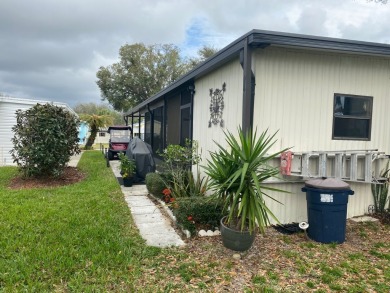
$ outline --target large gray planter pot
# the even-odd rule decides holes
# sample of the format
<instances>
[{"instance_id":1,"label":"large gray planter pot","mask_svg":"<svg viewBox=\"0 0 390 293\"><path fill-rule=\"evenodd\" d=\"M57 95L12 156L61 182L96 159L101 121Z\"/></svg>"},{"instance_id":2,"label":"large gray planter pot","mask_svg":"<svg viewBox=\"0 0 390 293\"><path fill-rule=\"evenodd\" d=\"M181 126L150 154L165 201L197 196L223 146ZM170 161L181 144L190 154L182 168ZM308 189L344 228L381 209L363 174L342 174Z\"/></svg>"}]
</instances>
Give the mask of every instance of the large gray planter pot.
<instances>
[{"instance_id":1,"label":"large gray planter pot","mask_svg":"<svg viewBox=\"0 0 390 293\"><path fill-rule=\"evenodd\" d=\"M237 251L245 251L249 249L252 245L254 241L256 234L254 231L251 235L248 231L240 231L232 229L224 225L224 221L226 217L225 217L221 219L220 224L220 229L223 245L227 248Z\"/></svg>"}]
</instances>

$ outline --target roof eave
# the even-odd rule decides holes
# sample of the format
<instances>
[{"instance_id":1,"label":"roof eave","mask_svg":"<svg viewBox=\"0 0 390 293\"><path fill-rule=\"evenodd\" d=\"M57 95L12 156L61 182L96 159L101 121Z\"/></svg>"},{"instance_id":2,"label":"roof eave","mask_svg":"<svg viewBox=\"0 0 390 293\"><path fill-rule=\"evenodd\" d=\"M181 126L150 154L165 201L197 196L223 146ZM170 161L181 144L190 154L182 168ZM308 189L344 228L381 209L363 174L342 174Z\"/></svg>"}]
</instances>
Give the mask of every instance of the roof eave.
<instances>
[{"instance_id":1,"label":"roof eave","mask_svg":"<svg viewBox=\"0 0 390 293\"><path fill-rule=\"evenodd\" d=\"M237 56L244 45L247 37L249 46L257 48L264 48L273 45L291 47L308 48L325 50L366 54L375 55L390 56L390 45L377 43L350 40L315 36L270 31L258 30L252 30L236 40L205 61L167 87L130 110L123 115L126 116L139 112L142 108L156 100L178 87L190 81L206 74Z\"/></svg>"},{"instance_id":2,"label":"roof eave","mask_svg":"<svg viewBox=\"0 0 390 293\"><path fill-rule=\"evenodd\" d=\"M164 89L154 95L143 102L134 107L125 113L124 112L124 116L128 116L132 114L137 112L148 104L163 96L179 86L180 86L190 81L206 74L225 63L234 58L239 56L240 51L243 47L246 37L252 33L250 32L241 37L218 52L200 64Z\"/></svg>"},{"instance_id":3,"label":"roof eave","mask_svg":"<svg viewBox=\"0 0 390 293\"><path fill-rule=\"evenodd\" d=\"M32 105L32 106L36 104L47 104L47 103L62 107L66 109L71 113L77 117L79 117L78 115L67 103L50 101L38 100L30 99L18 98L6 96L1 96L0 98L0 102L10 103L17 104Z\"/></svg>"},{"instance_id":4,"label":"roof eave","mask_svg":"<svg viewBox=\"0 0 390 293\"><path fill-rule=\"evenodd\" d=\"M254 47L264 47L270 45L288 46L292 47L309 48L356 53L390 56L390 45L386 44L367 42L342 39L295 34L293 34L272 32L255 30L249 37L249 44Z\"/></svg>"}]
</instances>

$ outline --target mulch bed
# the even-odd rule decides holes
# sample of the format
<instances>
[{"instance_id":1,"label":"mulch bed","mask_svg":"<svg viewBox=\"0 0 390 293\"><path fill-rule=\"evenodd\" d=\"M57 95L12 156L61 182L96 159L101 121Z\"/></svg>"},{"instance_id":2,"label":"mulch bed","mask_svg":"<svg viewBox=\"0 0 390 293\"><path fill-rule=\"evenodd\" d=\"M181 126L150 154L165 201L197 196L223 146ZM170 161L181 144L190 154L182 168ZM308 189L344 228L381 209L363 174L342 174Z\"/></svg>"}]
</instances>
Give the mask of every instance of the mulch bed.
<instances>
[{"instance_id":1,"label":"mulch bed","mask_svg":"<svg viewBox=\"0 0 390 293\"><path fill-rule=\"evenodd\" d=\"M385 224L390 225L390 210L385 211L383 214L373 214L372 216L380 220L382 224Z\"/></svg>"},{"instance_id":2,"label":"mulch bed","mask_svg":"<svg viewBox=\"0 0 390 293\"><path fill-rule=\"evenodd\" d=\"M322 272L320 267L337 268L342 262L347 262L349 256L362 254L372 265L371 269L375 268L376 257L370 254L376 243L390 243L389 228L377 222L368 226L364 235L361 231L365 224L347 221L346 241L342 244L334 245L324 245L308 239L305 233L284 234L271 227L267 228L265 235L257 235L253 246L246 252L235 252L224 247L220 236L210 237L195 237L186 240L186 246L177 250L185 252L188 256L179 260L167 255L157 256L156 260L160 265L153 270L153 275L145 274L139 281L139 285L156 285L164 288L168 282L178 285L171 292L192 292L203 288L198 285L203 284L206 292L258 292L261 288L256 280L264 280L267 287L286 292L303 292L312 291L307 287L306 282L311 281L315 282L316 290L321 289L325 292L331 292L329 286L321 281ZM357 275L353 273L337 279L338 284L348 286L353 284L355 279L360 281L365 279L366 267L366 263L361 267L362 272ZM190 272L191 276L187 282L182 277L186 272ZM163 279L158 278L159 275L164 275ZM299 272L305 268L306 272ZM202 273L207 271L206 276ZM187 269L181 271L183 267Z\"/></svg>"},{"instance_id":3,"label":"mulch bed","mask_svg":"<svg viewBox=\"0 0 390 293\"><path fill-rule=\"evenodd\" d=\"M66 167L62 175L58 177L37 177L25 178L21 176L17 176L12 179L8 187L11 189L22 189L39 188L52 187L56 187L73 184L81 181L85 178L85 174L79 170L75 167Z\"/></svg>"}]
</instances>

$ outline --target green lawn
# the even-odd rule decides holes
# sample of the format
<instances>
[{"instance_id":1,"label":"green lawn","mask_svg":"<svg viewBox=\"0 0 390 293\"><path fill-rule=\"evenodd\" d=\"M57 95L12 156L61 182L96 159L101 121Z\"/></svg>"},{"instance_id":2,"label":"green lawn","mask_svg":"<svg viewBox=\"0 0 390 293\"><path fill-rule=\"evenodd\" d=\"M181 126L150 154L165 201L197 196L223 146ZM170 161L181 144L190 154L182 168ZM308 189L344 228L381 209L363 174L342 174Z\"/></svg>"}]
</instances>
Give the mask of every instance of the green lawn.
<instances>
[{"instance_id":1,"label":"green lawn","mask_svg":"<svg viewBox=\"0 0 390 293\"><path fill-rule=\"evenodd\" d=\"M347 224L347 241L342 245L317 243L307 239L303 233L286 236L269 227L264 236L258 235L253 246L248 252L242 253L240 261L233 258L234 252L223 247L219 237L194 238L183 248L160 249L146 246L139 235L118 184L100 151L85 151L78 166L86 175L86 180L76 184L57 188L22 190L7 189L8 182L16 175L16 167L0 167L0 292L205 292L334 292L390 292L390 227L379 224L367 223Z\"/></svg>"},{"instance_id":2,"label":"green lawn","mask_svg":"<svg viewBox=\"0 0 390 293\"><path fill-rule=\"evenodd\" d=\"M0 232L0 291L67 291L106 291L133 290L132 284L140 275L140 261L159 253L159 249L146 247L135 228L119 187L110 169L105 167L105 163L100 152L85 152L79 164L79 168L88 175L85 181L73 185L57 188L18 190L11 190L6 187L9 181L16 173L16 167L0 167L0 209L1 213Z\"/></svg>"}]
</instances>

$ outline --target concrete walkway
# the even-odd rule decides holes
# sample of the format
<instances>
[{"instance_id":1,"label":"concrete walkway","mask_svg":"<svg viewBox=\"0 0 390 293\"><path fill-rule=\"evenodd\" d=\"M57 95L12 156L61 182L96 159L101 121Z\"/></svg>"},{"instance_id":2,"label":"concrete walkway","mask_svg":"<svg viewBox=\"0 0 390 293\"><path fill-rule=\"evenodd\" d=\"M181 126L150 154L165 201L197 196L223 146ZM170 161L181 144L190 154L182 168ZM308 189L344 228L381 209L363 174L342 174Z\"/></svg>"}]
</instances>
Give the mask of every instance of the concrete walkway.
<instances>
[{"instance_id":1,"label":"concrete walkway","mask_svg":"<svg viewBox=\"0 0 390 293\"><path fill-rule=\"evenodd\" d=\"M124 195L133 217L135 223L140 232L140 234L146 241L147 245L160 247L181 246L185 245L185 243L172 227L170 221L148 197L148 192L145 185L134 185L131 187L125 187L121 184L121 189ZM115 160L110 161L110 165L117 179L121 178L119 167L120 161Z\"/></svg>"},{"instance_id":2,"label":"concrete walkway","mask_svg":"<svg viewBox=\"0 0 390 293\"><path fill-rule=\"evenodd\" d=\"M75 155L71 156L69 163L68 161L68 166L71 167L77 167L79 161L82 155L82 152L80 152L80 154Z\"/></svg>"},{"instance_id":3,"label":"concrete walkway","mask_svg":"<svg viewBox=\"0 0 390 293\"><path fill-rule=\"evenodd\" d=\"M143 185L134 185L131 187L125 187L121 184L121 189L132 214L135 223L141 235L146 241L147 245L152 246L160 247L183 246L185 243L172 227L169 219L161 213L160 209L149 199L146 185L142 184ZM119 182L121 178L119 167L120 163L118 160L114 160L109 162L115 176ZM72 167L76 167L83 153L79 153L81 154L72 156L68 166Z\"/></svg>"}]
</instances>

